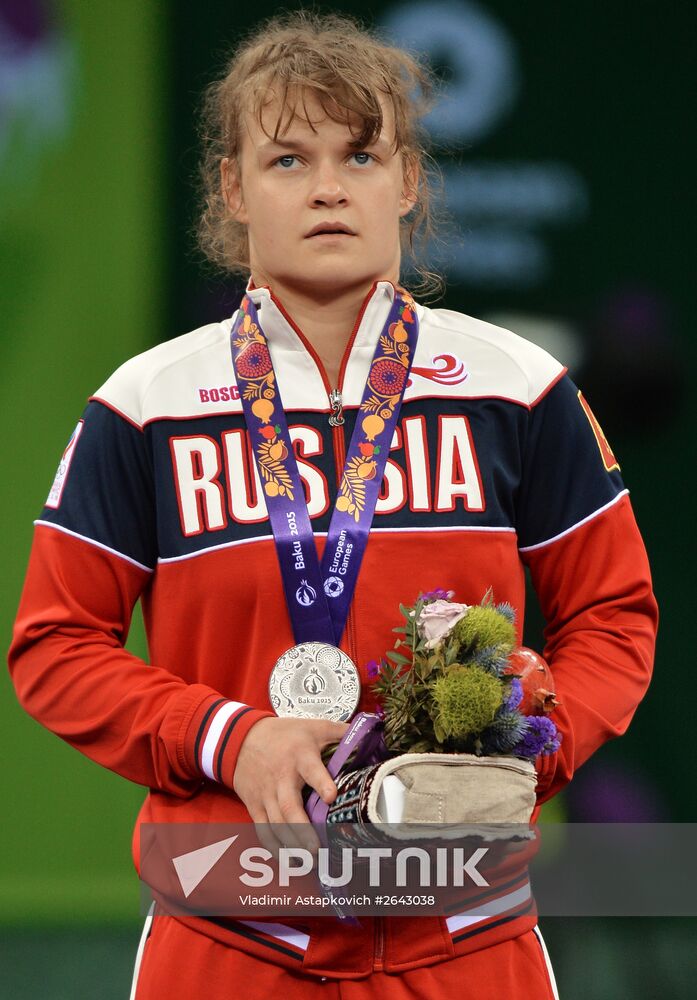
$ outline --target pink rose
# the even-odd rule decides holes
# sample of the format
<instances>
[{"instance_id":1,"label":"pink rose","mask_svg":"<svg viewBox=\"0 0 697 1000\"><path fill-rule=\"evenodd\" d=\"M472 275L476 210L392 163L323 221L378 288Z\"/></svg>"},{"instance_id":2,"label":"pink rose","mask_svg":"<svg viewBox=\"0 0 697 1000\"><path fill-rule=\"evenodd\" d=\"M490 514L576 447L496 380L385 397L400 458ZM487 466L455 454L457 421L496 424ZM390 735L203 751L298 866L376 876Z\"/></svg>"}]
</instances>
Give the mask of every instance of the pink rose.
<instances>
[{"instance_id":1,"label":"pink rose","mask_svg":"<svg viewBox=\"0 0 697 1000\"><path fill-rule=\"evenodd\" d=\"M449 633L456 623L464 617L470 606L445 600L436 600L425 605L418 616L416 624L421 638L426 640L426 649L432 649Z\"/></svg>"}]
</instances>

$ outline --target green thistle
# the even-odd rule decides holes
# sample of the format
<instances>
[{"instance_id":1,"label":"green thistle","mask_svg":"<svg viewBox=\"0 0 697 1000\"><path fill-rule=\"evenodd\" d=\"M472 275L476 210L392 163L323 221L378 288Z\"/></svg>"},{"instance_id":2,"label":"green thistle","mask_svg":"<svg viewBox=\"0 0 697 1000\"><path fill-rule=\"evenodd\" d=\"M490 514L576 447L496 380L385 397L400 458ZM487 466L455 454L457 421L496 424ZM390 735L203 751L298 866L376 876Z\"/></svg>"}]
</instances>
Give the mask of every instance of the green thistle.
<instances>
[{"instance_id":1,"label":"green thistle","mask_svg":"<svg viewBox=\"0 0 697 1000\"><path fill-rule=\"evenodd\" d=\"M510 653L516 645L516 635L513 623L504 615L500 613L492 606L475 605L470 608L462 619L454 626L453 633L462 650L479 649L497 646L502 653Z\"/></svg>"},{"instance_id":2,"label":"green thistle","mask_svg":"<svg viewBox=\"0 0 697 1000\"><path fill-rule=\"evenodd\" d=\"M442 739L465 740L469 737L479 735L492 721L503 700L503 682L479 667L456 665L432 684L433 705L431 713L436 733Z\"/></svg>"}]
</instances>

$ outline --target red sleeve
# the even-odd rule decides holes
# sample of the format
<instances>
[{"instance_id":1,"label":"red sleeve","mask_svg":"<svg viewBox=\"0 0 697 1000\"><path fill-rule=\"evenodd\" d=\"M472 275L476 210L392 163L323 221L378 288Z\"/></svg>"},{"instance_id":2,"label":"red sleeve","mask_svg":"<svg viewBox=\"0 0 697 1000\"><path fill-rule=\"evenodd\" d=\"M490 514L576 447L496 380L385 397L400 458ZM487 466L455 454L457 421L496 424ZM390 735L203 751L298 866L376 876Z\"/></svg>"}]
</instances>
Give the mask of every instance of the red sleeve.
<instances>
[{"instance_id":1,"label":"red sleeve","mask_svg":"<svg viewBox=\"0 0 697 1000\"><path fill-rule=\"evenodd\" d=\"M553 717L563 735L559 752L538 759L538 802L543 802L559 791L602 743L625 732L648 686L652 670L658 616L645 549L636 524L628 496L623 495L601 512L552 541L528 548L520 554L529 568L546 622L544 655L554 674L557 696L561 703Z\"/></svg>"},{"instance_id":2,"label":"red sleeve","mask_svg":"<svg viewBox=\"0 0 697 1000\"><path fill-rule=\"evenodd\" d=\"M38 525L9 656L10 670L21 704L37 721L97 762L133 781L181 797L192 795L208 777L231 787L237 755L244 737L255 722L269 714L232 701L204 684L191 684L163 668L146 664L123 648L135 602L150 580L149 571L125 557L55 526Z\"/></svg>"}]
</instances>

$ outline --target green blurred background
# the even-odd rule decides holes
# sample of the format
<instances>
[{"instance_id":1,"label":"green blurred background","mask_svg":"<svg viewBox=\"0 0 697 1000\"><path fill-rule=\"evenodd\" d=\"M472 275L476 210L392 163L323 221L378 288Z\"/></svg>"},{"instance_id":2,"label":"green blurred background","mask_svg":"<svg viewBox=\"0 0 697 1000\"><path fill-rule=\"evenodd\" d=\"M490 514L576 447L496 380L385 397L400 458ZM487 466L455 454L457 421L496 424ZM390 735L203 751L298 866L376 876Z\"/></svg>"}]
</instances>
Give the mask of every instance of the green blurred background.
<instances>
[{"instance_id":1,"label":"green blurred background","mask_svg":"<svg viewBox=\"0 0 697 1000\"><path fill-rule=\"evenodd\" d=\"M609 0L604 5L451 0L319 8L349 11L386 28L400 44L425 49L442 80L443 98L430 124L444 178L449 221L429 257L449 278L444 305L498 322L542 343L565 362L584 390L617 454L649 549L662 616L655 681L627 736L599 752L546 813L549 820L696 821L695 745L683 714L693 668L682 623L690 619L697 546L689 515L690 416L697 400L690 374L696 351L690 188L688 40L691 5ZM195 217L196 111L202 87L220 70L236 37L276 9L262 0L252 8L217 0L195 7L184 0L0 0L0 370L5 482L1 503L6 551L2 596L2 640L7 648L31 540L32 520L40 512L60 455L87 398L120 362L153 344L231 312L241 287L210 274L195 255L190 231ZM130 862L131 827L144 792L78 755L23 714L3 674L0 703L4 816L0 865L0 997L127 997L140 924L138 887ZM691 997L697 971L694 920L542 920L564 998ZM539 646L540 618L531 595L526 641ZM128 646L145 656L142 630L136 625Z\"/></svg>"}]
</instances>

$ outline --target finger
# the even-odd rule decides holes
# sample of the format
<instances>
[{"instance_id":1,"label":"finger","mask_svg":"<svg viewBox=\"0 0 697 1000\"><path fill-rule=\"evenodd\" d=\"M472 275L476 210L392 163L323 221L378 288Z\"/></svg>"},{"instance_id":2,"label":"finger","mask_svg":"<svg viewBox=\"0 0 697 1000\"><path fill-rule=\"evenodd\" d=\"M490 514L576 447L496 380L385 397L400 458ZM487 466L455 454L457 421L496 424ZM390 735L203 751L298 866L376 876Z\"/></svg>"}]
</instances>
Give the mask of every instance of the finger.
<instances>
[{"instance_id":1,"label":"finger","mask_svg":"<svg viewBox=\"0 0 697 1000\"><path fill-rule=\"evenodd\" d=\"M261 844L272 856L276 860L278 860L278 853L282 845L274 834L274 828L270 823L266 810L262 808L254 813L253 819L255 827L255 831Z\"/></svg>"},{"instance_id":2,"label":"finger","mask_svg":"<svg viewBox=\"0 0 697 1000\"><path fill-rule=\"evenodd\" d=\"M284 822L289 826L300 845L313 852L320 846L305 810L301 792L304 784L302 776L296 771L295 782L284 782L278 789L278 804Z\"/></svg>"},{"instance_id":3,"label":"finger","mask_svg":"<svg viewBox=\"0 0 697 1000\"><path fill-rule=\"evenodd\" d=\"M280 842L282 847L291 851L302 851L316 856L319 846L319 841L314 833L313 828L308 824L299 825L281 824L275 824L272 828L276 837Z\"/></svg>"},{"instance_id":4,"label":"finger","mask_svg":"<svg viewBox=\"0 0 697 1000\"><path fill-rule=\"evenodd\" d=\"M298 760L298 770L304 782L315 790L326 804L330 804L335 800L337 793L336 784L319 757L307 756Z\"/></svg>"},{"instance_id":5,"label":"finger","mask_svg":"<svg viewBox=\"0 0 697 1000\"><path fill-rule=\"evenodd\" d=\"M300 820L293 804L285 807L280 803L269 804L268 812L274 835L282 844L282 846L290 848L302 848L311 852L315 851L320 846L302 806L301 811L304 819ZM286 820L286 811L289 818Z\"/></svg>"},{"instance_id":6,"label":"finger","mask_svg":"<svg viewBox=\"0 0 697 1000\"><path fill-rule=\"evenodd\" d=\"M299 789L284 786L278 790L278 805L283 823L299 826L309 824L309 820L305 811L301 795Z\"/></svg>"},{"instance_id":7,"label":"finger","mask_svg":"<svg viewBox=\"0 0 697 1000\"><path fill-rule=\"evenodd\" d=\"M332 722L327 720L319 720L316 733L320 747L335 742L340 742L350 727L349 723Z\"/></svg>"}]
</instances>

